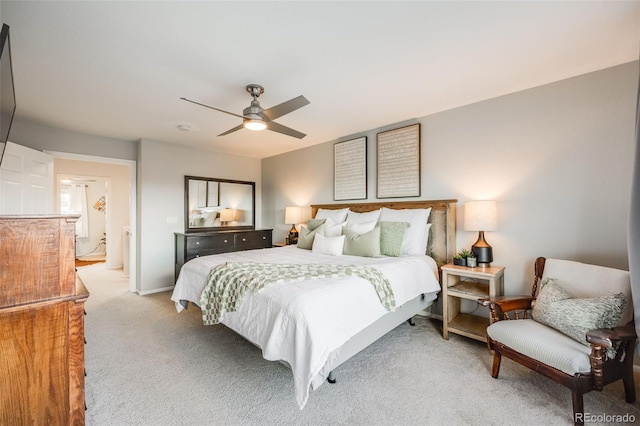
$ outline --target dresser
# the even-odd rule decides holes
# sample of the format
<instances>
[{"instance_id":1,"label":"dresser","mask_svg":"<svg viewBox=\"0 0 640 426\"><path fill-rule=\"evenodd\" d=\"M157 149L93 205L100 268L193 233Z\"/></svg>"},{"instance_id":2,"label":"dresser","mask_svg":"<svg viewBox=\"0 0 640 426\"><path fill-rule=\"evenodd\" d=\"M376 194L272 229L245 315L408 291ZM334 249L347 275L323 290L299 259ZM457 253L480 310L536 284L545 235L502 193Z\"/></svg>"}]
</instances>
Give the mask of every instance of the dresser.
<instances>
[{"instance_id":1,"label":"dresser","mask_svg":"<svg viewBox=\"0 0 640 426\"><path fill-rule=\"evenodd\" d=\"M43 424L84 425L84 303L90 295L75 272L75 225L78 215L0 216L0 425Z\"/></svg>"},{"instance_id":2,"label":"dresser","mask_svg":"<svg viewBox=\"0 0 640 426\"><path fill-rule=\"evenodd\" d=\"M188 261L197 257L230 252L246 250L267 248L272 247L272 229L266 229L262 230L242 230L209 232L175 233L175 275L174 280L177 280L180 271L183 265Z\"/></svg>"}]
</instances>

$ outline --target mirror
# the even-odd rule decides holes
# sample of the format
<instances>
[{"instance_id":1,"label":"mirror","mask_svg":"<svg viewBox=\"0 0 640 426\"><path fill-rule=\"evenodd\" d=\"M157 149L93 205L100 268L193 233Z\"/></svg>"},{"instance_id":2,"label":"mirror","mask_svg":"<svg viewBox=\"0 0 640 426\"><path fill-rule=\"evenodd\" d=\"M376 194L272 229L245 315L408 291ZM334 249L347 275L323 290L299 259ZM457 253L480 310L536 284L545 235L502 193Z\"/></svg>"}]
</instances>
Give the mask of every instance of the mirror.
<instances>
[{"instance_id":1,"label":"mirror","mask_svg":"<svg viewBox=\"0 0 640 426\"><path fill-rule=\"evenodd\" d=\"M242 229L255 229L255 182L230 180L190 176L185 176L185 232L216 231Z\"/></svg>"}]
</instances>

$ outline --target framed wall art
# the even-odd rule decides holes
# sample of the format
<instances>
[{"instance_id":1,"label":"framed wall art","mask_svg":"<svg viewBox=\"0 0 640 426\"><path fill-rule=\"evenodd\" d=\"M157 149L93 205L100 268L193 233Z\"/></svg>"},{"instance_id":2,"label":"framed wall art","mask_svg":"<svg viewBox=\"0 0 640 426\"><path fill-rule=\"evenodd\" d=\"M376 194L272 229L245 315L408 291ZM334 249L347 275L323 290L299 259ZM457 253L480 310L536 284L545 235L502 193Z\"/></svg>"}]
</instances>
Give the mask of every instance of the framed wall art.
<instances>
[{"instance_id":1,"label":"framed wall art","mask_svg":"<svg viewBox=\"0 0 640 426\"><path fill-rule=\"evenodd\" d=\"M363 137L334 144L334 200L354 200L367 198L367 137Z\"/></svg>"},{"instance_id":2,"label":"framed wall art","mask_svg":"<svg viewBox=\"0 0 640 426\"><path fill-rule=\"evenodd\" d=\"M377 198L414 197L420 197L420 123L384 132L377 133Z\"/></svg>"}]
</instances>

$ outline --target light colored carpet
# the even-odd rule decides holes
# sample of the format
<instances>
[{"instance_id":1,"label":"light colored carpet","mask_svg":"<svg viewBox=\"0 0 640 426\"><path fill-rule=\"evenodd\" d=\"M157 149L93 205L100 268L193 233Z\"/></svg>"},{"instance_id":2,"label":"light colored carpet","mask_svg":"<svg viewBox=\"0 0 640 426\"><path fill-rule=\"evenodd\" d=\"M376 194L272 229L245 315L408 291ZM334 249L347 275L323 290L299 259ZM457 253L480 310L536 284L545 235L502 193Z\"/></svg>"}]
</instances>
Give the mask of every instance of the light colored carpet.
<instances>
[{"instance_id":1,"label":"light colored carpet","mask_svg":"<svg viewBox=\"0 0 640 426\"><path fill-rule=\"evenodd\" d=\"M403 324L336 370L337 384L326 383L311 393L306 408L300 412L295 402L291 372L281 363L265 361L258 349L224 326L203 326L199 310L192 308L178 315L167 292L143 297L127 292L128 281L120 271L106 270L103 263L77 269L92 294L86 304L86 425L444 425L493 425L533 424L558 425L571 423L571 395L569 390L507 359L503 360L499 379L490 378L491 357L484 344L454 334L448 341L442 339L440 322L418 317L415 327ZM632 415L640 422L640 405L625 403L623 387L621 382L606 386L605 391L585 394L585 411L596 415Z\"/></svg>"}]
</instances>

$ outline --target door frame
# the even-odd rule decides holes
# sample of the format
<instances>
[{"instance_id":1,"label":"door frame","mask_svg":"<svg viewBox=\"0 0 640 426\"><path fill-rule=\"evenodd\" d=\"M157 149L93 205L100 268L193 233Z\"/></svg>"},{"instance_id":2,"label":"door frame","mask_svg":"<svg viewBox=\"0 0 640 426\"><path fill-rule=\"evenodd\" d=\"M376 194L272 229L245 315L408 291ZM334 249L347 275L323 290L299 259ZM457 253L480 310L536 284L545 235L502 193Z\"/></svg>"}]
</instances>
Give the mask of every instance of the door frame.
<instances>
[{"instance_id":1,"label":"door frame","mask_svg":"<svg viewBox=\"0 0 640 426\"><path fill-rule=\"evenodd\" d=\"M136 161L91 155L77 154L64 152L44 150L44 152L49 154L56 158L113 164L122 165L126 165L130 167L130 206L129 219L130 235L129 264L129 292L137 292L136 288L137 266L137 247L138 245L137 238L137 176Z\"/></svg>"}]
</instances>

